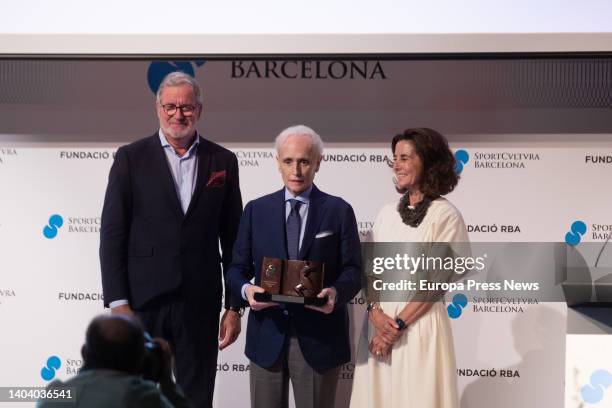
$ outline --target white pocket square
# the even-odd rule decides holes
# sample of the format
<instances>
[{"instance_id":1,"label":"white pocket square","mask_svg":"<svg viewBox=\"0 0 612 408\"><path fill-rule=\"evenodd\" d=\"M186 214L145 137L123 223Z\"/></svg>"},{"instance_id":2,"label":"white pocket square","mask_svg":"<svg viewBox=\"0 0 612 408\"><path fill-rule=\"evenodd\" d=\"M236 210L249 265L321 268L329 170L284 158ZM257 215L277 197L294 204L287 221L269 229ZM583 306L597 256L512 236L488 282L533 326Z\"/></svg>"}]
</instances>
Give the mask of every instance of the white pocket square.
<instances>
[{"instance_id":1,"label":"white pocket square","mask_svg":"<svg viewBox=\"0 0 612 408\"><path fill-rule=\"evenodd\" d=\"M324 231L317 234L316 233L315 239L321 238L333 235L333 231Z\"/></svg>"}]
</instances>

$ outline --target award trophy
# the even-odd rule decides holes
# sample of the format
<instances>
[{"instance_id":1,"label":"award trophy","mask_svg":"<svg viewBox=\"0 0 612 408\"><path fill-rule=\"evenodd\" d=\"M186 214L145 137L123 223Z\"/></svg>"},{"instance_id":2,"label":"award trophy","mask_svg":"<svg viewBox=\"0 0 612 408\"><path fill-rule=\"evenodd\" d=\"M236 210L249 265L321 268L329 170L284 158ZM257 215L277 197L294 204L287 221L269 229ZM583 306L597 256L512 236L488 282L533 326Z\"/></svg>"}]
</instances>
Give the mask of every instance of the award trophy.
<instances>
[{"instance_id":1,"label":"award trophy","mask_svg":"<svg viewBox=\"0 0 612 408\"><path fill-rule=\"evenodd\" d=\"M264 257L262 264L261 277L261 287L267 291L264 293L256 293L254 297L256 301L268 301L284 303L292 303L308 305L321 306L327 302L327 297L319 298L317 296L323 287L324 275L324 263L316 261L300 260L288 260Z\"/></svg>"}]
</instances>

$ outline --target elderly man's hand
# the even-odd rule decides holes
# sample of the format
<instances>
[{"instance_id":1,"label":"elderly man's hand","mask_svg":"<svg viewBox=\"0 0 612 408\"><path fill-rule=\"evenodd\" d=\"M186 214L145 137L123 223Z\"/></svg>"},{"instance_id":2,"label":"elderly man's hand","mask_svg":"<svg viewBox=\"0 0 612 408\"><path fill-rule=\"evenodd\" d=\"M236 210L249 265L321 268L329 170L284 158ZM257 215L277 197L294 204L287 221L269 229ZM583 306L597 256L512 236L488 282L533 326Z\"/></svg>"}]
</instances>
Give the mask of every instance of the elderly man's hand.
<instances>
[{"instance_id":1,"label":"elderly man's hand","mask_svg":"<svg viewBox=\"0 0 612 408\"><path fill-rule=\"evenodd\" d=\"M255 293L264 293L265 291L264 289L258 286L254 285L248 285L245 290L245 293L251 309L257 311L270 307L274 306L278 306L278 303L272 302L259 302L254 299Z\"/></svg>"},{"instance_id":2,"label":"elderly man's hand","mask_svg":"<svg viewBox=\"0 0 612 408\"><path fill-rule=\"evenodd\" d=\"M323 288L317 297L322 298L327 297L328 299L325 305L319 307L317 306L307 305L304 307L314 310L327 314L331 313L334 310L337 296L337 293L336 289L332 287Z\"/></svg>"}]
</instances>

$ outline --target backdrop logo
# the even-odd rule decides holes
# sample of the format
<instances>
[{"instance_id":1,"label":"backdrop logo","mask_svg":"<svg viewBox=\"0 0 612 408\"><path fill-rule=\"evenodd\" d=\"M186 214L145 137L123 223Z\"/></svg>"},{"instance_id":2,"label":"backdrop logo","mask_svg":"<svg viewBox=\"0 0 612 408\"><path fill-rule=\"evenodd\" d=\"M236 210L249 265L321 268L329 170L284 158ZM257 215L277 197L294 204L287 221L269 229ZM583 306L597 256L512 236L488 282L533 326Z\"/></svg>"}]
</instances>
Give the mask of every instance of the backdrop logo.
<instances>
[{"instance_id":1,"label":"backdrop logo","mask_svg":"<svg viewBox=\"0 0 612 408\"><path fill-rule=\"evenodd\" d=\"M274 160L275 154L270 150L238 150L234 152L237 156L239 167L259 167L262 162Z\"/></svg>"},{"instance_id":2,"label":"backdrop logo","mask_svg":"<svg viewBox=\"0 0 612 408\"><path fill-rule=\"evenodd\" d=\"M447 306L447 310L449 318L455 319L459 318L462 314L463 309L468 305L468 299L463 293L459 293L455 295L452 300L452 303Z\"/></svg>"},{"instance_id":3,"label":"backdrop logo","mask_svg":"<svg viewBox=\"0 0 612 408\"><path fill-rule=\"evenodd\" d=\"M316 79L339 80L349 79L353 80L357 79L372 80L378 79L385 80L387 76L380 61L355 61L333 60L325 61L319 60L315 61L309 60L292 60L278 61L268 60L266 61L232 61L231 70L231 78L234 79L264 78L269 79Z\"/></svg>"},{"instance_id":4,"label":"backdrop logo","mask_svg":"<svg viewBox=\"0 0 612 408\"><path fill-rule=\"evenodd\" d=\"M586 155L585 158L585 163L588 164L612 164L612 155Z\"/></svg>"},{"instance_id":5,"label":"backdrop logo","mask_svg":"<svg viewBox=\"0 0 612 408\"><path fill-rule=\"evenodd\" d=\"M525 169L532 162L539 161L541 160L540 153L525 151L476 151L471 153L472 159L472 166L476 169Z\"/></svg>"},{"instance_id":6,"label":"backdrop logo","mask_svg":"<svg viewBox=\"0 0 612 408\"><path fill-rule=\"evenodd\" d=\"M63 301L103 301L103 297L102 293L97 293L91 292L93 293L79 292L58 292L58 300Z\"/></svg>"},{"instance_id":7,"label":"backdrop logo","mask_svg":"<svg viewBox=\"0 0 612 408\"><path fill-rule=\"evenodd\" d=\"M17 150L13 148L0 147L0 164L4 164L6 159L7 161L9 157L13 156L17 156Z\"/></svg>"},{"instance_id":8,"label":"backdrop logo","mask_svg":"<svg viewBox=\"0 0 612 408\"><path fill-rule=\"evenodd\" d=\"M49 381L55 378L56 372L61 366L61 361L59 357L55 356L51 356L47 359L46 366L41 369L41 376L45 381Z\"/></svg>"},{"instance_id":9,"label":"backdrop logo","mask_svg":"<svg viewBox=\"0 0 612 408\"><path fill-rule=\"evenodd\" d=\"M48 223L43 229L43 235L48 239L52 239L56 237L58 233L58 229L62 227L64 222L62 216L58 214L53 214L55 215L50 216Z\"/></svg>"},{"instance_id":10,"label":"backdrop logo","mask_svg":"<svg viewBox=\"0 0 612 408\"><path fill-rule=\"evenodd\" d=\"M352 380L354 377L355 364L350 362L341 366L341 369L338 378L342 380Z\"/></svg>"},{"instance_id":11,"label":"backdrop logo","mask_svg":"<svg viewBox=\"0 0 612 408\"><path fill-rule=\"evenodd\" d=\"M16 297L15 291L11 289L4 288L0 288L0 306L2 306L4 300L8 298L12 298Z\"/></svg>"},{"instance_id":12,"label":"backdrop logo","mask_svg":"<svg viewBox=\"0 0 612 408\"><path fill-rule=\"evenodd\" d=\"M455 170L457 174L459 174L463 171L464 165L468 163L469 161L469 154L466 150L462 149L456 151L454 155L456 161L455 166Z\"/></svg>"},{"instance_id":13,"label":"backdrop logo","mask_svg":"<svg viewBox=\"0 0 612 408\"><path fill-rule=\"evenodd\" d=\"M116 151L102 150L95 151L91 150L84 150L80 151L72 150L68 150L59 152L60 159L77 160L105 160L114 159Z\"/></svg>"},{"instance_id":14,"label":"backdrop logo","mask_svg":"<svg viewBox=\"0 0 612 408\"><path fill-rule=\"evenodd\" d=\"M149 87L153 93L157 93L159 86L164 78L171 72L180 71L192 76L195 77L195 71L194 64L196 67L200 67L206 62L201 60L191 62L187 61L156 61L151 63L147 72L147 79Z\"/></svg>"},{"instance_id":15,"label":"backdrop logo","mask_svg":"<svg viewBox=\"0 0 612 408\"><path fill-rule=\"evenodd\" d=\"M612 374L606 370L598 369L591 374L590 383L582 387L580 393L584 402L588 404L598 404L604 397L605 390L612 384Z\"/></svg>"},{"instance_id":16,"label":"backdrop logo","mask_svg":"<svg viewBox=\"0 0 612 408\"><path fill-rule=\"evenodd\" d=\"M372 241L372 231L374 223L373 221L358 221L357 223L358 227L358 231L360 238L361 242L368 242Z\"/></svg>"},{"instance_id":17,"label":"backdrop logo","mask_svg":"<svg viewBox=\"0 0 612 408\"><path fill-rule=\"evenodd\" d=\"M587 226L583 221L577 220L572 223L570 227L570 231L566 233L565 238L565 242L569 245L574 246L578 245L581 241L581 236L585 234L587 230Z\"/></svg>"}]
</instances>

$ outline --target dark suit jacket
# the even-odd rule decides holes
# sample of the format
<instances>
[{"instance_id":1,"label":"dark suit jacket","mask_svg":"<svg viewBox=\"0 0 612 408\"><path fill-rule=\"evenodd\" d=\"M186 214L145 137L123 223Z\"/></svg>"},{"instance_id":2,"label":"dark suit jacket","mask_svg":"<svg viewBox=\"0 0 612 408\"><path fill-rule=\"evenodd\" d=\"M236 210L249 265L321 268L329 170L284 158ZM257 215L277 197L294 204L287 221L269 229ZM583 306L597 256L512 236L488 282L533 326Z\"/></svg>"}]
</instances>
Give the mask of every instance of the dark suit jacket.
<instances>
[{"instance_id":1,"label":"dark suit jacket","mask_svg":"<svg viewBox=\"0 0 612 408\"><path fill-rule=\"evenodd\" d=\"M201 137L197 152L198 160L196 185L187 213L183 214L170 169L158 135L154 135L119 148L111 169L102 214L100 252L104 301L106 306L114 300L128 299L132 308L139 309L158 297L178 291L192 300L207 302L219 309L222 289L221 262L225 273L231 260L231 251L237 231L242 207L239 185L237 160L234 153ZM223 257L218 253L220 240ZM226 295L226 308L230 298Z\"/></svg>"},{"instance_id":2,"label":"dark suit jacket","mask_svg":"<svg viewBox=\"0 0 612 408\"><path fill-rule=\"evenodd\" d=\"M322 192L314 186L310 196L310 202L303 240L299 255L299 259L321 261L325 263L325 287L334 286L338 294L337 303L333 312L328 315L299 306L272 307L259 311L250 311L249 315L245 353L247 357L261 367L270 368L279 358L291 320L297 334L302 352L309 365L318 371L323 372L350 360L349 323L346 305L358 292L361 286L360 278L361 260L359 237L353 208L342 199ZM255 275L255 284L260 285L262 257L287 258L285 223L285 200L284 189L247 203L241 219L239 232L234 248L232 263L228 277L234 296L241 296L241 287ZM321 232L332 232L325 237L315 238Z\"/></svg>"}]
</instances>

